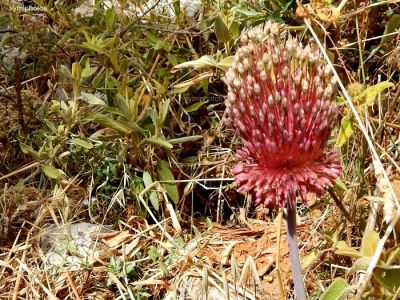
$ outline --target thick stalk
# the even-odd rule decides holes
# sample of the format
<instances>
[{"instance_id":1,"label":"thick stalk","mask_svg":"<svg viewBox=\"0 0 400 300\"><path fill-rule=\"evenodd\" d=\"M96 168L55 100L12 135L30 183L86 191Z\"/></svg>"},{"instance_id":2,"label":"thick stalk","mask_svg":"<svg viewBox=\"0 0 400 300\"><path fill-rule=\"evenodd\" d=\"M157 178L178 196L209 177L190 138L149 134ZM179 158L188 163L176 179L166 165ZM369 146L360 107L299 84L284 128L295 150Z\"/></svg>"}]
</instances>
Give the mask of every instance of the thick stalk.
<instances>
[{"instance_id":1,"label":"thick stalk","mask_svg":"<svg viewBox=\"0 0 400 300\"><path fill-rule=\"evenodd\" d=\"M288 239L289 255L290 257L291 267L294 284L296 294L298 300L306 300L306 294L303 281L302 272L299 255L299 250L296 235L296 203L295 199L289 199L287 209L287 217Z\"/></svg>"}]
</instances>

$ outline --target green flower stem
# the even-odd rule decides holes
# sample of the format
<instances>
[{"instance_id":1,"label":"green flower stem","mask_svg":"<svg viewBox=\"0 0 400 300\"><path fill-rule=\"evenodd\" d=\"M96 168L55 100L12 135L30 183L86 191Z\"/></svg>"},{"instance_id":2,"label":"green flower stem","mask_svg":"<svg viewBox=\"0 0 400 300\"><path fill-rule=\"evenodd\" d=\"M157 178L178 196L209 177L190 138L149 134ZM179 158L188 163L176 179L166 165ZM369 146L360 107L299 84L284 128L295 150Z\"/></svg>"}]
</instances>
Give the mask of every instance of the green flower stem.
<instances>
[{"instance_id":1,"label":"green flower stem","mask_svg":"<svg viewBox=\"0 0 400 300\"><path fill-rule=\"evenodd\" d=\"M288 242L290 260L292 273L296 295L298 300L305 300L307 299L303 281L302 272L299 255L299 250L296 235L296 201L292 199L289 199L287 209L287 216Z\"/></svg>"}]
</instances>

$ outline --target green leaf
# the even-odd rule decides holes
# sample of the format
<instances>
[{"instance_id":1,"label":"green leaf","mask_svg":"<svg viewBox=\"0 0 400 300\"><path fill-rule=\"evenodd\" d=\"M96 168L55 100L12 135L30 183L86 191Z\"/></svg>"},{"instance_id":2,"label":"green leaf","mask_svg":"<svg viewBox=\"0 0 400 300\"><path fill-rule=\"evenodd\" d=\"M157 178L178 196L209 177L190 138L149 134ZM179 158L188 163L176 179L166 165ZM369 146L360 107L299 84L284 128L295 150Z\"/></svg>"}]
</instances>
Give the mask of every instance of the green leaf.
<instances>
[{"instance_id":1,"label":"green leaf","mask_svg":"<svg viewBox=\"0 0 400 300\"><path fill-rule=\"evenodd\" d=\"M398 14L393 14L387 23L387 25L384 32L384 35L390 34L395 32L399 26L400 24L400 15ZM392 35L388 36L384 36L381 41L381 45L389 41L394 38L395 38L395 35Z\"/></svg>"},{"instance_id":2,"label":"green leaf","mask_svg":"<svg viewBox=\"0 0 400 300\"><path fill-rule=\"evenodd\" d=\"M92 50L101 54L104 54L106 51L105 47L106 45L106 40L105 42L101 36L98 37L94 36L88 41L82 43L82 46L88 49Z\"/></svg>"},{"instance_id":3,"label":"green leaf","mask_svg":"<svg viewBox=\"0 0 400 300\"><path fill-rule=\"evenodd\" d=\"M35 159L39 159L40 157L38 153L39 152L34 151L32 147L23 143L21 143L20 146L21 150L24 154L28 154L32 155Z\"/></svg>"},{"instance_id":4,"label":"green leaf","mask_svg":"<svg viewBox=\"0 0 400 300\"><path fill-rule=\"evenodd\" d=\"M397 292L400 287L400 266L395 266L377 265L374 270L373 273L375 279L386 289L392 292Z\"/></svg>"},{"instance_id":5,"label":"green leaf","mask_svg":"<svg viewBox=\"0 0 400 300\"><path fill-rule=\"evenodd\" d=\"M159 209L159 203L156 192L151 190L149 198L152 205L158 212ZM143 172L143 180L145 187L146 187L150 186L153 182L153 181L150 174L147 172Z\"/></svg>"},{"instance_id":6,"label":"green leaf","mask_svg":"<svg viewBox=\"0 0 400 300\"><path fill-rule=\"evenodd\" d=\"M167 149L172 149L173 147L173 145L164 139L155 136L151 136L153 137L147 138L143 141L145 141L149 143L157 146L161 146Z\"/></svg>"},{"instance_id":7,"label":"green leaf","mask_svg":"<svg viewBox=\"0 0 400 300\"><path fill-rule=\"evenodd\" d=\"M54 166L48 165L43 165L42 168L43 173L48 177L52 179L57 179L61 177L61 173L59 169L52 167Z\"/></svg>"},{"instance_id":8,"label":"green leaf","mask_svg":"<svg viewBox=\"0 0 400 300\"><path fill-rule=\"evenodd\" d=\"M4 47L8 42L11 38L12 34L11 36L11 33L7 32L8 33L5 33L1 39L0 44L0 49L4 49Z\"/></svg>"},{"instance_id":9,"label":"green leaf","mask_svg":"<svg viewBox=\"0 0 400 300\"><path fill-rule=\"evenodd\" d=\"M338 300L343 299L343 298L349 291L350 286L347 283L343 278L336 278L332 283L325 291L322 295L321 294L320 300Z\"/></svg>"},{"instance_id":10,"label":"green leaf","mask_svg":"<svg viewBox=\"0 0 400 300\"><path fill-rule=\"evenodd\" d=\"M11 14L4 14L6 15L1 15L0 18L0 27L3 28L7 28L7 27L12 21Z\"/></svg>"},{"instance_id":11,"label":"green leaf","mask_svg":"<svg viewBox=\"0 0 400 300\"><path fill-rule=\"evenodd\" d=\"M180 5L180 1L173 1L173 8L176 16L179 16L180 12L181 14Z\"/></svg>"},{"instance_id":12,"label":"green leaf","mask_svg":"<svg viewBox=\"0 0 400 300\"><path fill-rule=\"evenodd\" d=\"M230 33L225 23L220 16L217 16L215 20L215 33L217 38L219 42L224 43L228 43L230 39Z\"/></svg>"},{"instance_id":13,"label":"green leaf","mask_svg":"<svg viewBox=\"0 0 400 300\"><path fill-rule=\"evenodd\" d=\"M98 69L98 67L87 67L83 68L81 75L82 78L87 78L93 75Z\"/></svg>"},{"instance_id":14,"label":"green leaf","mask_svg":"<svg viewBox=\"0 0 400 300\"><path fill-rule=\"evenodd\" d=\"M234 6L232 9L232 11L235 11L248 17L256 17L264 15L262 13L257 11L253 9L249 9L241 6Z\"/></svg>"},{"instance_id":15,"label":"green leaf","mask_svg":"<svg viewBox=\"0 0 400 300\"><path fill-rule=\"evenodd\" d=\"M229 29L229 31L232 37L232 39L237 39L239 37L240 33L240 23L237 21L233 21L230 26Z\"/></svg>"},{"instance_id":16,"label":"green leaf","mask_svg":"<svg viewBox=\"0 0 400 300\"><path fill-rule=\"evenodd\" d=\"M70 70L67 66L63 65L61 65L59 70L61 74L67 78L68 79L72 79L72 74Z\"/></svg>"},{"instance_id":17,"label":"green leaf","mask_svg":"<svg viewBox=\"0 0 400 300\"><path fill-rule=\"evenodd\" d=\"M82 74L82 69L79 63L78 62L74 62L72 65L71 70L72 78L77 82L79 82L81 80Z\"/></svg>"},{"instance_id":18,"label":"green leaf","mask_svg":"<svg viewBox=\"0 0 400 300\"><path fill-rule=\"evenodd\" d=\"M147 43L153 47L155 51L162 50L160 49L167 51L165 52L170 52L172 47L170 44L166 43L161 39L159 39L154 35L149 32L147 32Z\"/></svg>"},{"instance_id":19,"label":"green leaf","mask_svg":"<svg viewBox=\"0 0 400 300\"><path fill-rule=\"evenodd\" d=\"M171 73L174 73L182 69L192 67L195 69L208 68L213 67L217 64L216 63L215 59L210 55L205 55L196 60L185 62L175 66L171 69Z\"/></svg>"},{"instance_id":20,"label":"green leaf","mask_svg":"<svg viewBox=\"0 0 400 300\"><path fill-rule=\"evenodd\" d=\"M228 68L232 65L234 60L234 56L228 56L226 57L225 57L217 63L218 66L222 68Z\"/></svg>"},{"instance_id":21,"label":"green leaf","mask_svg":"<svg viewBox=\"0 0 400 300\"><path fill-rule=\"evenodd\" d=\"M144 136L149 136L147 135L146 134L146 130L145 130L135 123L134 122L130 122L122 120L118 120L118 123L129 128L138 133L139 133Z\"/></svg>"},{"instance_id":22,"label":"green leaf","mask_svg":"<svg viewBox=\"0 0 400 300\"><path fill-rule=\"evenodd\" d=\"M354 258L358 258L363 257L360 252L350 247L343 241L339 241L336 246L335 254L347 256Z\"/></svg>"},{"instance_id":23,"label":"green leaf","mask_svg":"<svg viewBox=\"0 0 400 300\"><path fill-rule=\"evenodd\" d=\"M333 245L337 245L337 244L339 241L339 229L335 229L337 230L328 231L324 231L320 232L321 235L324 239L333 243Z\"/></svg>"},{"instance_id":24,"label":"green leaf","mask_svg":"<svg viewBox=\"0 0 400 300\"><path fill-rule=\"evenodd\" d=\"M195 136L190 136L184 137L173 139L168 140L168 142L172 144L172 145L177 144L189 142L193 142L203 138L203 136L201 135L193 135Z\"/></svg>"},{"instance_id":25,"label":"green leaf","mask_svg":"<svg viewBox=\"0 0 400 300\"><path fill-rule=\"evenodd\" d=\"M56 133L58 132L56 127L55 126L54 122L53 122L49 120L46 119L44 120L46 124L51 130L54 134L58 134Z\"/></svg>"},{"instance_id":26,"label":"green leaf","mask_svg":"<svg viewBox=\"0 0 400 300\"><path fill-rule=\"evenodd\" d=\"M105 19L108 32L109 30L110 32L113 28L115 16L116 14L114 9L108 9L105 14Z\"/></svg>"},{"instance_id":27,"label":"green leaf","mask_svg":"<svg viewBox=\"0 0 400 300\"><path fill-rule=\"evenodd\" d=\"M167 265L162 261L159 262L159 267L161 271L162 271L164 275L168 275L169 273Z\"/></svg>"},{"instance_id":28,"label":"green leaf","mask_svg":"<svg viewBox=\"0 0 400 300\"><path fill-rule=\"evenodd\" d=\"M71 144L77 145L82 147L86 149L92 149L93 147L93 145L91 143L79 138L72 138L70 141Z\"/></svg>"},{"instance_id":29,"label":"green leaf","mask_svg":"<svg viewBox=\"0 0 400 300\"><path fill-rule=\"evenodd\" d=\"M160 136L161 129L159 117L157 113L153 108L149 108L148 110L148 114L150 117L152 121L154 128L156 137Z\"/></svg>"},{"instance_id":30,"label":"green leaf","mask_svg":"<svg viewBox=\"0 0 400 300\"><path fill-rule=\"evenodd\" d=\"M116 115L121 117L125 117L124 113L118 108L106 106L105 105L104 110L105 112ZM97 114L100 115L102 114Z\"/></svg>"},{"instance_id":31,"label":"green leaf","mask_svg":"<svg viewBox=\"0 0 400 300\"><path fill-rule=\"evenodd\" d=\"M106 106L106 104L103 100L92 94L84 93L82 93L82 94L79 98L92 105L97 105Z\"/></svg>"},{"instance_id":32,"label":"green leaf","mask_svg":"<svg viewBox=\"0 0 400 300\"><path fill-rule=\"evenodd\" d=\"M371 261L371 257L360 257L362 258L358 258L353 264L349 272L350 275L352 275L356 272L361 271L366 271Z\"/></svg>"},{"instance_id":33,"label":"green leaf","mask_svg":"<svg viewBox=\"0 0 400 300\"><path fill-rule=\"evenodd\" d=\"M170 104L170 99L166 99L168 100L163 101L161 105L160 112L160 117L159 117L161 125L162 123L163 125L165 121L168 113L168 109Z\"/></svg>"},{"instance_id":34,"label":"green leaf","mask_svg":"<svg viewBox=\"0 0 400 300\"><path fill-rule=\"evenodd\" d=\"M148 253L149 258L154 261L156 261L160 255L156 247L152 246L150 246Z\"/></svg>"},{"instance_id":35,"label":"green leaf","mask_svg":"<svg viewBox=\"0 0 400 300\"><path fill-rule=\"evenodd\" d=\"M183 87L177 88L173 88L170 92L170 94L182 94L186 92L189 88L191 86L185 86Z\"/></svg>"},{"instance_id":36,"label":"green leaf","mask_svg":"<svg viewBox=\"0 0 400 300\"><path fill-rule=\"evenodd\" d=\"M346 101L344 97L335 96L333 99L333 102L339 105L340 106L342 106L346 104Z\"/></svg>"},{"instance_id":37,"label":"green leaf","mask_svg":"<svg viewBox=\"0 0 400 300\"><path fill-rule=\"evenodd\" d=\"M378 233L377 233L373 230L369 230L364 233L361 244L361 248L360 250L361 254L368 257L372 257L374 254L380 240Z\"/></svg>"},{"instance_id":38,"label":"green leaf","mask_svg":"<svg viewBox=\"0 0 400 300\"><path fill-rule=\"evenodd\" d=\"M187 113L195 112L196 111L205 104L208 102L206 101L202 101L204 102L197 102L192 104L185 109Z\"/></svg>"},{"instance_id":39,"label":"green leaf","mask_svg":"<svg viewBox=\"0 0 400 300\"><path fill-rule=\"evenodd\" d=\"M302 269L304 269L310 266L314 261L317 257L319 253L320 252L316 249L313 249L306 257L302 259Z\"/></svg>"},{"instance_id":40,"label":"green leaf","mask_svg":"<svg viewBox=\"0 0 400 300\"><path fill-rule=\"evenodd\" d=\"M167 53L166 56L168 61L172 66L176 66L178 64L178 60L177 60L176 56L170 53Z\"/></svg>"},{"instance_id":41,"label":"green leaf","mask_svg":"<svg viewBox=\"0 0 400 300\"><path fill-rule=\"evenodd\" d=\"M122 114L126 120L134 120L135 118L135 109L134 100L132 99L128 99L124 96L119 93L117 95L117 100L119 111L123 113Z\"/></svg>"},{"instance_id":42,"label":"green leaf","mask_svg":"<svg viewBox=\"0 0 400 300\"><path fill-rule=\"evenodd\" d=\"M400 260L400 244L398 244L398 246L389 250L387 255L388 259L386 260L387 264L389 262L396 261Z\"/></svg>"},{"instance_id":43,"label":"green leaf","mask_svg":"<svg viewBox=\"0 0 400 300\"><path fill-rule=\"evenodd\" d=\"M122 120L119 120L118 123L131 129L136 132L142 134L140 135L146 136L146 130L145 130L135 123L134 122L130 122Z\"/></svg>"},{"instance_id":44,"label":"green leaf","mask_svg":"<svg viewBox=\"0 0 400 300\"><path fill-rule=\"evenodd\" d=\"M377 96L386 89L391 87L395 85L393 83L388 81L384 81L372 86L367 87L361 94L359 97L364 100L364 104L368 105L372 105L374 103Z\"/></svg>"},{"instance_id":45,"label":"green leaf","mask_svg":"<svg viewBox=\"0 0 400 300\"><path fill-rule=\"evenodd\" d=\"M336 187L337 187L343 191L347 191L347 187L345 183L338 177L335 181Z\"/></svg>"},{"instance_id":46,"label":"green leaf","mask_svg":"<svg viewBox=\"0 0 400 300\"><path fill-rule=\"evenodd\" d=\"M157 172L159 176L160 181L168 181L175 180L175 179L172 172L169 167L169 165L166 161L162 160L159 160L157 164ZM176 204L179 202L179 194L177 186L177 184L172 182L171 183L167 183L163 182L165 183L161 183L161 185L164 189L172 201Z\"/></svg>"},{"instance_id":47,"label":"green leaf","mask_svg":"<svg viewBox=\"0 0 400 300\"><path fill-rule=\"evenodd\" d=\"M343 146L352 135L354 131L352 120L349 117L345 116L344 116L341 121L341 123L339 133L336 142L335 147L339 147Z\"/></svg>"},{"instance_id":48,"label":"green leaf","mask_svg":"<svg viewBox=\"0 0 400 300\"><path fill-rule=\"evenodd\" d=\"M105 116L100 114L96 114L95 116L91 118L91 120L98 124L115 130L120 132L127 133L131 133L132 131L132 129L127 126L124 125L117 121L111 119Z\"/></svg>"}]
</instances>

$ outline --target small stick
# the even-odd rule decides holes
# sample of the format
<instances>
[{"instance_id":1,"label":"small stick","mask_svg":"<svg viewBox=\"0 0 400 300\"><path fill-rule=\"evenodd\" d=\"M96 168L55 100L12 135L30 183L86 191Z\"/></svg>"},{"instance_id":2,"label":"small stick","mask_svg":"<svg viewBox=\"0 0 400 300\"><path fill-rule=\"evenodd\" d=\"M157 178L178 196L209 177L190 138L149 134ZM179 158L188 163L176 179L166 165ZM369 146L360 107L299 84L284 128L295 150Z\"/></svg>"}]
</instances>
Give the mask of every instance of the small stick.
<instances>
[{"instance_id":1,"label":"small stick","mask_svg":"<svg viewBox=\"0 0 400 300\"><path fill-rule=\"evenodd\" d=\"M35 167L39 166L39 162L34 162L26 166L21 168L21 169L14 171L8 174L1 177L0 176L0 181L1 181L8 178L25 171L34 167Z\"/></svg>"},{"instance_id":2,"label":"small stick","mask_svg":"<svg viewBox=\"0 0 400 300\"><path fill-rule=\"evenodd\" d=\"M383 121L384 125L388 126L389 127L395 128L396 129L400 129L400 124L396 124L389 122ZM369 117L369 119L373 121L374 123L378 123L381 121L377 118L373 117Z\"/></svg>"},{"instance_id":3,"label":"small stick","mask_svg":"<svg viewBox=\"0 0 400 300\"><path fill-rule=\"evenodd\" d=\"M68 280L68 281L77 300L81 300L81 298L77 290L74 282L68 270L66 273Z\"/></svg>"},{"instance_id":4,"label":"small stick","mask_svg":"<svg viewBox=\"0 0 400 300\"><path fill-rule=\"evenodd\" d=\"M331 188L329 188L328 191L334 201L336 205L341 211L347 220L352 224L354 223L351 218L350 214L345 207L342 202L335 193L333 189Z\"/></svg>"}]
</instances>

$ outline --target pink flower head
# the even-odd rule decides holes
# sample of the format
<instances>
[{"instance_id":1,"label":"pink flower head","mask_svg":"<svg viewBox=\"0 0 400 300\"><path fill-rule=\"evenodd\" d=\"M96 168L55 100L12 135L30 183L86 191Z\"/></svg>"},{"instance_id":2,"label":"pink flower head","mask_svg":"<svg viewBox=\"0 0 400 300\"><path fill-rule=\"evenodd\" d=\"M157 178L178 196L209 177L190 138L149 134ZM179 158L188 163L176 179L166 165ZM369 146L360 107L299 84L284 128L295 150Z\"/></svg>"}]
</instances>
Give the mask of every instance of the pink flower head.
<instances>
[{"instance_id":1,"label":"pink flower head","mask_svg":"<svg viewBox=\"0 0 400 300\"><path fill-rule=\"evenodd\" d=\"M325 153L324 149L332 129L337 121L337 106L331 102L334 91L335 82L330 69L321 57L317 47L303 46L295 39L290 37L282 43L280 26L274 23L265 25L265 31L253 30L244 35L241 40L244 45L238 49L233 64L226 74L228 93L226 101L226 116L223 120L227 126L234 126L244 145L243 148L237 151L236 156L240 162L233 167L233 172L240 189L247 192L251 192L257 204L285 207L289 201L294 201L298 195L305 204L307 193L322 195L326 186L331 186L341 169L337 153Z\"/></svg>"}]
</instances>

